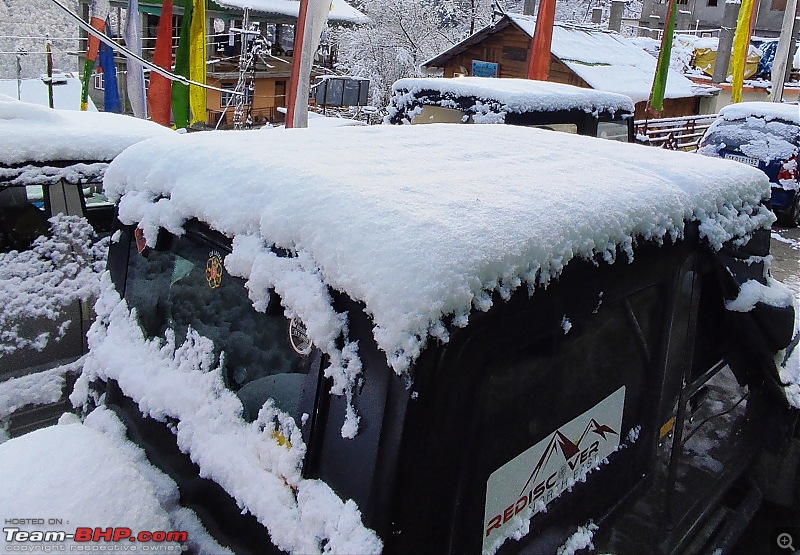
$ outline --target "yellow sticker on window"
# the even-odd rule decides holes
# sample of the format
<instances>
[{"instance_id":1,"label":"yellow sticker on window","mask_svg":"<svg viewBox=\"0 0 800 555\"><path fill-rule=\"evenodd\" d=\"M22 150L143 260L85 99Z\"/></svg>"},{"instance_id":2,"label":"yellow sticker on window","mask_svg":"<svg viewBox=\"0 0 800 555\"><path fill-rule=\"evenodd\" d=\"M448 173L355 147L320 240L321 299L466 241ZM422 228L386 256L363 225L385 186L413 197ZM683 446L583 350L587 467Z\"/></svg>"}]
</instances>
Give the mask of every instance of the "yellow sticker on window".
<instances>
[{"instance_id":1,"label":"yellow sticker on window","mask_svg":"<svg viewBox=\"0 0 800 555\"><path fill-rule=\"evenodd\" d=\"M209 287L213 289L220 287L222 280L223 271L222 258L220 253L216 251L212 251L209 256L206 268L206 277Z\"/></svg>"}]
</instances>

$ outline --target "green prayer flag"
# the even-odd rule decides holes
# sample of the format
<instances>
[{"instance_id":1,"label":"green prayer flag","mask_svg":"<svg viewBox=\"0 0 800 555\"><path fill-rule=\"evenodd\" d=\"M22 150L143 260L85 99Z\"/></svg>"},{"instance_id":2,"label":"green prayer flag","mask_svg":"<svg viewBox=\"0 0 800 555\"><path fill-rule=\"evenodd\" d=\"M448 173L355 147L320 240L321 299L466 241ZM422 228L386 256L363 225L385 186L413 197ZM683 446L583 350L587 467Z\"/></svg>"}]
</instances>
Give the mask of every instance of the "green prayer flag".
<instances>
[{"instance_id":1,"label":"green prayer flag","mask_svg":"<svg viewBox=\"0 0 800 555\"><path fill-rule=\"evenodd\" d=\"M190 30L192 15L192 0L182 0L184 11L175 62L175 74L189 78L190 51ZM185 84L175 81L172 87L172 109L175 125L177 129L188 128L190 115L189 110L189 86Z\"/></svg>"},{"instance_id":2,"label":"green prayer flag","mask_svg":"<svg viewBox=\"0 0 800 555\"><path fill-rule=\"evenodd\" d=\"M660 51L649 102L647 107L649 112L654 112L659 115L663 110L664 97L669 69L672 45L676 19L676 0L670 0L667 16L667 21L663 33Z\"/></svg>"}]
</instances>

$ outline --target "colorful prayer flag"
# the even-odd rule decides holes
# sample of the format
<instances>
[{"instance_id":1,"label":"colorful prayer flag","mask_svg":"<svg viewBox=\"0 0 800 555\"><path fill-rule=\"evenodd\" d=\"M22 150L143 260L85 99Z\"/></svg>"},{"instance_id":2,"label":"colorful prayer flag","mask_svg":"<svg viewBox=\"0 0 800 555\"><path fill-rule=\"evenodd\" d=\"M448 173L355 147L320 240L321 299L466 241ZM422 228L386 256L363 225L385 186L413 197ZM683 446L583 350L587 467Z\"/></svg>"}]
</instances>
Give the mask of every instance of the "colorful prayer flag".
<instances>
[{"instance_id":1,"label":"colorful prayer flag","mask_svg":"<svg viewBox=\"0 0 800 555\"><path fill-rule=\"evenodd\" d=\"M650 96L647 107L647 112L660 115L663 110L664 99L669 70L674 31L676 19L676 0L671 0L667 12L667 22L663 32L659 55Z\"/></svg>"},{"instance_id":2,"label":"colorful prayer flag","mask_svg":"<svg viewBox=\"0 0 800 555\"><path fill-rule=\"evenodd\" d=\"M117 74L113 49L104 43L101 43L99 47L99 65L102 69L104 77L104 102L103 109L105 112L122 113L122 108L118 89Z\"/></svg>"},{"instance_id":3,"label":"colorful prayer flag","mask_svg":"<svg viewBox=\"0 0 800 555\"><path fill-rule=\"evenodd\" d=\"M127 62L127 89L128 97L134 116L143 119L147 118L146 94L143 67L140 63L128 57ZM138 0L129 0L127 10L127 17L125 27L125 40L127 48L140 57L142 52L141 37L141 19L138 7Z\"/></svg>"},{"instance_id":4,"label":"colorful prayer flag","mask_svg":"<svg viewBox=\"0 0 800 555\"><path fill-rule=\"evenodd\" d=\"M167 78L151 70L150 79L150 84L148 92L148 106L151 119L155 122L168 127L170 126L171 105L171 94L172 82ZM160 67L168 71L172 70L172 21L173 5L172 0L164 0L162 6L158 27L153 62Z\"/></svg>"},{"instance_id":5,"label":"colorful prayer flag","mask_svg":"<svg viewBox=\"0 0 800 555\"><path fill-rule=\"evenodd\" d=\"M551 49L555 12L555 6L556 0L540 0L539 8L537 14L535 29L529 54L528 79L532 79L544 81L548 80L551 57Z\"/></svg>"},{"instance_id":6,"label":"colorful prayer flag","mask_svg":"<svg viewBox=\"0 0 800 555\"><path fill-rule=\"evenodd\" d=\"M176 53L174 73L189 78L189 73L190 31L192 15L192 0L183 0L184 11L179 39L178 47ZM172 88L172 109L175 127L179 129L186 129L189 125L189 89L188 85L178 82L174 82Z\"/></svg>"},{"instance_id":7,"label":"colorful prayer flag","mask_svg":"<svg viewBox=\"0 0 800 555\"><path fill-rule=\"evenodd\" d=\"M206 29L205 0L194 0L191 19L190 36L189 75L191 80L198 83L206 84ZM191 125L200 122L205 123L207 106L206 97L206 88L190 85L189 90L189 100L191 115Z\"/></svg>"},{"instance_id":8,"label":"colorful prayer flag","mask_svg":"<svg viewBox=\"0 0 800 555\"><path fill-rule=\"evenodd\" d=\"M100 42L98 38L90 34L88 40L86 56L84 66L80 109L85 112L88 107L88 94L89 84L94 66L98 56ZM90 19L90 23L92 27L102 32L105 30L106 20L109 10L109 4L108 0L96 0L92 6L92 14Z\"/></svg>"},{"instance_id":9,"label":"colorful prayer flag","mask_svg":"<svg viewBox=\"0 0 800 555\"><path fill-rule=\"evenodd\" d=\"M746 59L750 43L752 13L754 4L753 0L742 0L739 12L734 39L731 67L732 77L732 85L731 94L733 103L741 102L742 98L742 92Z\"/></svg>"}]
</instances>

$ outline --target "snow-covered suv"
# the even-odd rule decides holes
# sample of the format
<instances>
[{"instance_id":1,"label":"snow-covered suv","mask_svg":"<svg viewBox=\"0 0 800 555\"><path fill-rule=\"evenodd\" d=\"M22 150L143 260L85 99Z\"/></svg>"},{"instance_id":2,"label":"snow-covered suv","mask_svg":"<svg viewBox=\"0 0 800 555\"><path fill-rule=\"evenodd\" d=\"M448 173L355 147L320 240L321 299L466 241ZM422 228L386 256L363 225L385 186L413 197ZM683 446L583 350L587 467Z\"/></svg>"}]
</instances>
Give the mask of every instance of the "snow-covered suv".
<instances>
[{"instance_id":1,"label":"snow-covered suv","mask_svg":"<svg viewBox=\"0 0 800 555\"><path fill-rule=\"evenodd\" d=\"M628 96L565 84L525 79L470 77L456 78L405 78L394 82L385 123L397 124L456 123L501 124L539 127L564 132L628 142L633 142L634 103Z\"/></svg>"},{"instance_id":2,"label":"snow-covered suv","mask_svg":"<svg viewBox=\"0 0 800 555\"><path fill-rule=\"evenodd\" d=\"M188 541L196 552L291 553L555 553L561 545L622 553L684 553L730 547L761 498L758 482L786 487L795 477L797 460L753 474L755 456L779 462L800 402L793 296L768 275L769 226L775 218L762 203L770 190L764 174L747 166L633 145L522 127L441 125L355 127L284 132L210 132L136 144L112 161L103 181L121 220L109 250L109 275L89 337L90 351L72 399L89 411L114 412L149 459L178 485L181 506L192 509L220 546L197 534Z\"/></svg>"},{"instance_id":3,"label":"snow-covered suv","mask_svg":"<svg viewBox=\"0 0 800 555\"><path fill-rule=\"evenodd\" d=\"M64 404L60 394L65 365L73 362L87 350L85 336L93 317L91 307L98 292L99 278L105 266L107 242L98 242L98 235L110 235L115 207L102 195L102 176L110 160L126 147L140 140L172 132L155 124L113 114L87 113L53 110L0 96L0 264L0 398L10 400L0 404L0 427L15 436L42 425L63 412ZM62 367L60 371L49 372L53 367Z\"/></svg>"},{"instance_id":4,"label":"snow-covered suv","mask_svg":"<svg viewBox=\"0 0 800 555\"><path fill-rule=\"evenodd\" d=\"M709 127L701 141L698 152L705 155L721 157L757 167L769 176L772 190L771 199L771 209L790 226L800 225L800 175L798 171L798 158L800 154L800 107L796 104L784 104L765 102L746 102L723 107L717 120Z\"/></svg>"}]
</instances>

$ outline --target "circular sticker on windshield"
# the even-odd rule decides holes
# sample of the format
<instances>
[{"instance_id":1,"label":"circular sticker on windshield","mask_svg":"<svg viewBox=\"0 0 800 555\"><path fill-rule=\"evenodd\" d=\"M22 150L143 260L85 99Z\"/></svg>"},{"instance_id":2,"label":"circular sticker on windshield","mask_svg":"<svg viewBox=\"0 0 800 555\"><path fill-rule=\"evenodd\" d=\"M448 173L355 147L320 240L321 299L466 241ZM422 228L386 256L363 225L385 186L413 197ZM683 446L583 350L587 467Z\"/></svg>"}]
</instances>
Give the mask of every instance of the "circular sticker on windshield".
<instances>
[{"instance_id":1,"label":"circular sticker on windshield","mask_svg":"<svg viewBox=\"0 0 800 555\"><path fill-rule=\"evenodd\" d=\"M215 289L221 285L223 270L221 255L218 251L212 251L209 256L206 269L206 276L207 282L210 288Z\"/></svg>"},{"instance_id":2,"label":"circular sticker on windshield","mask_svg":"<svg viewBox=\"0 0 800 555\"><path fill-rule=\"evenodd\" d=\"M290 323L289 328L289 337L292 347L298 354L307 355L311 352L313 343L308 336L306 325L296 318L293 318Z\"/></svg>"}]
</instances>

